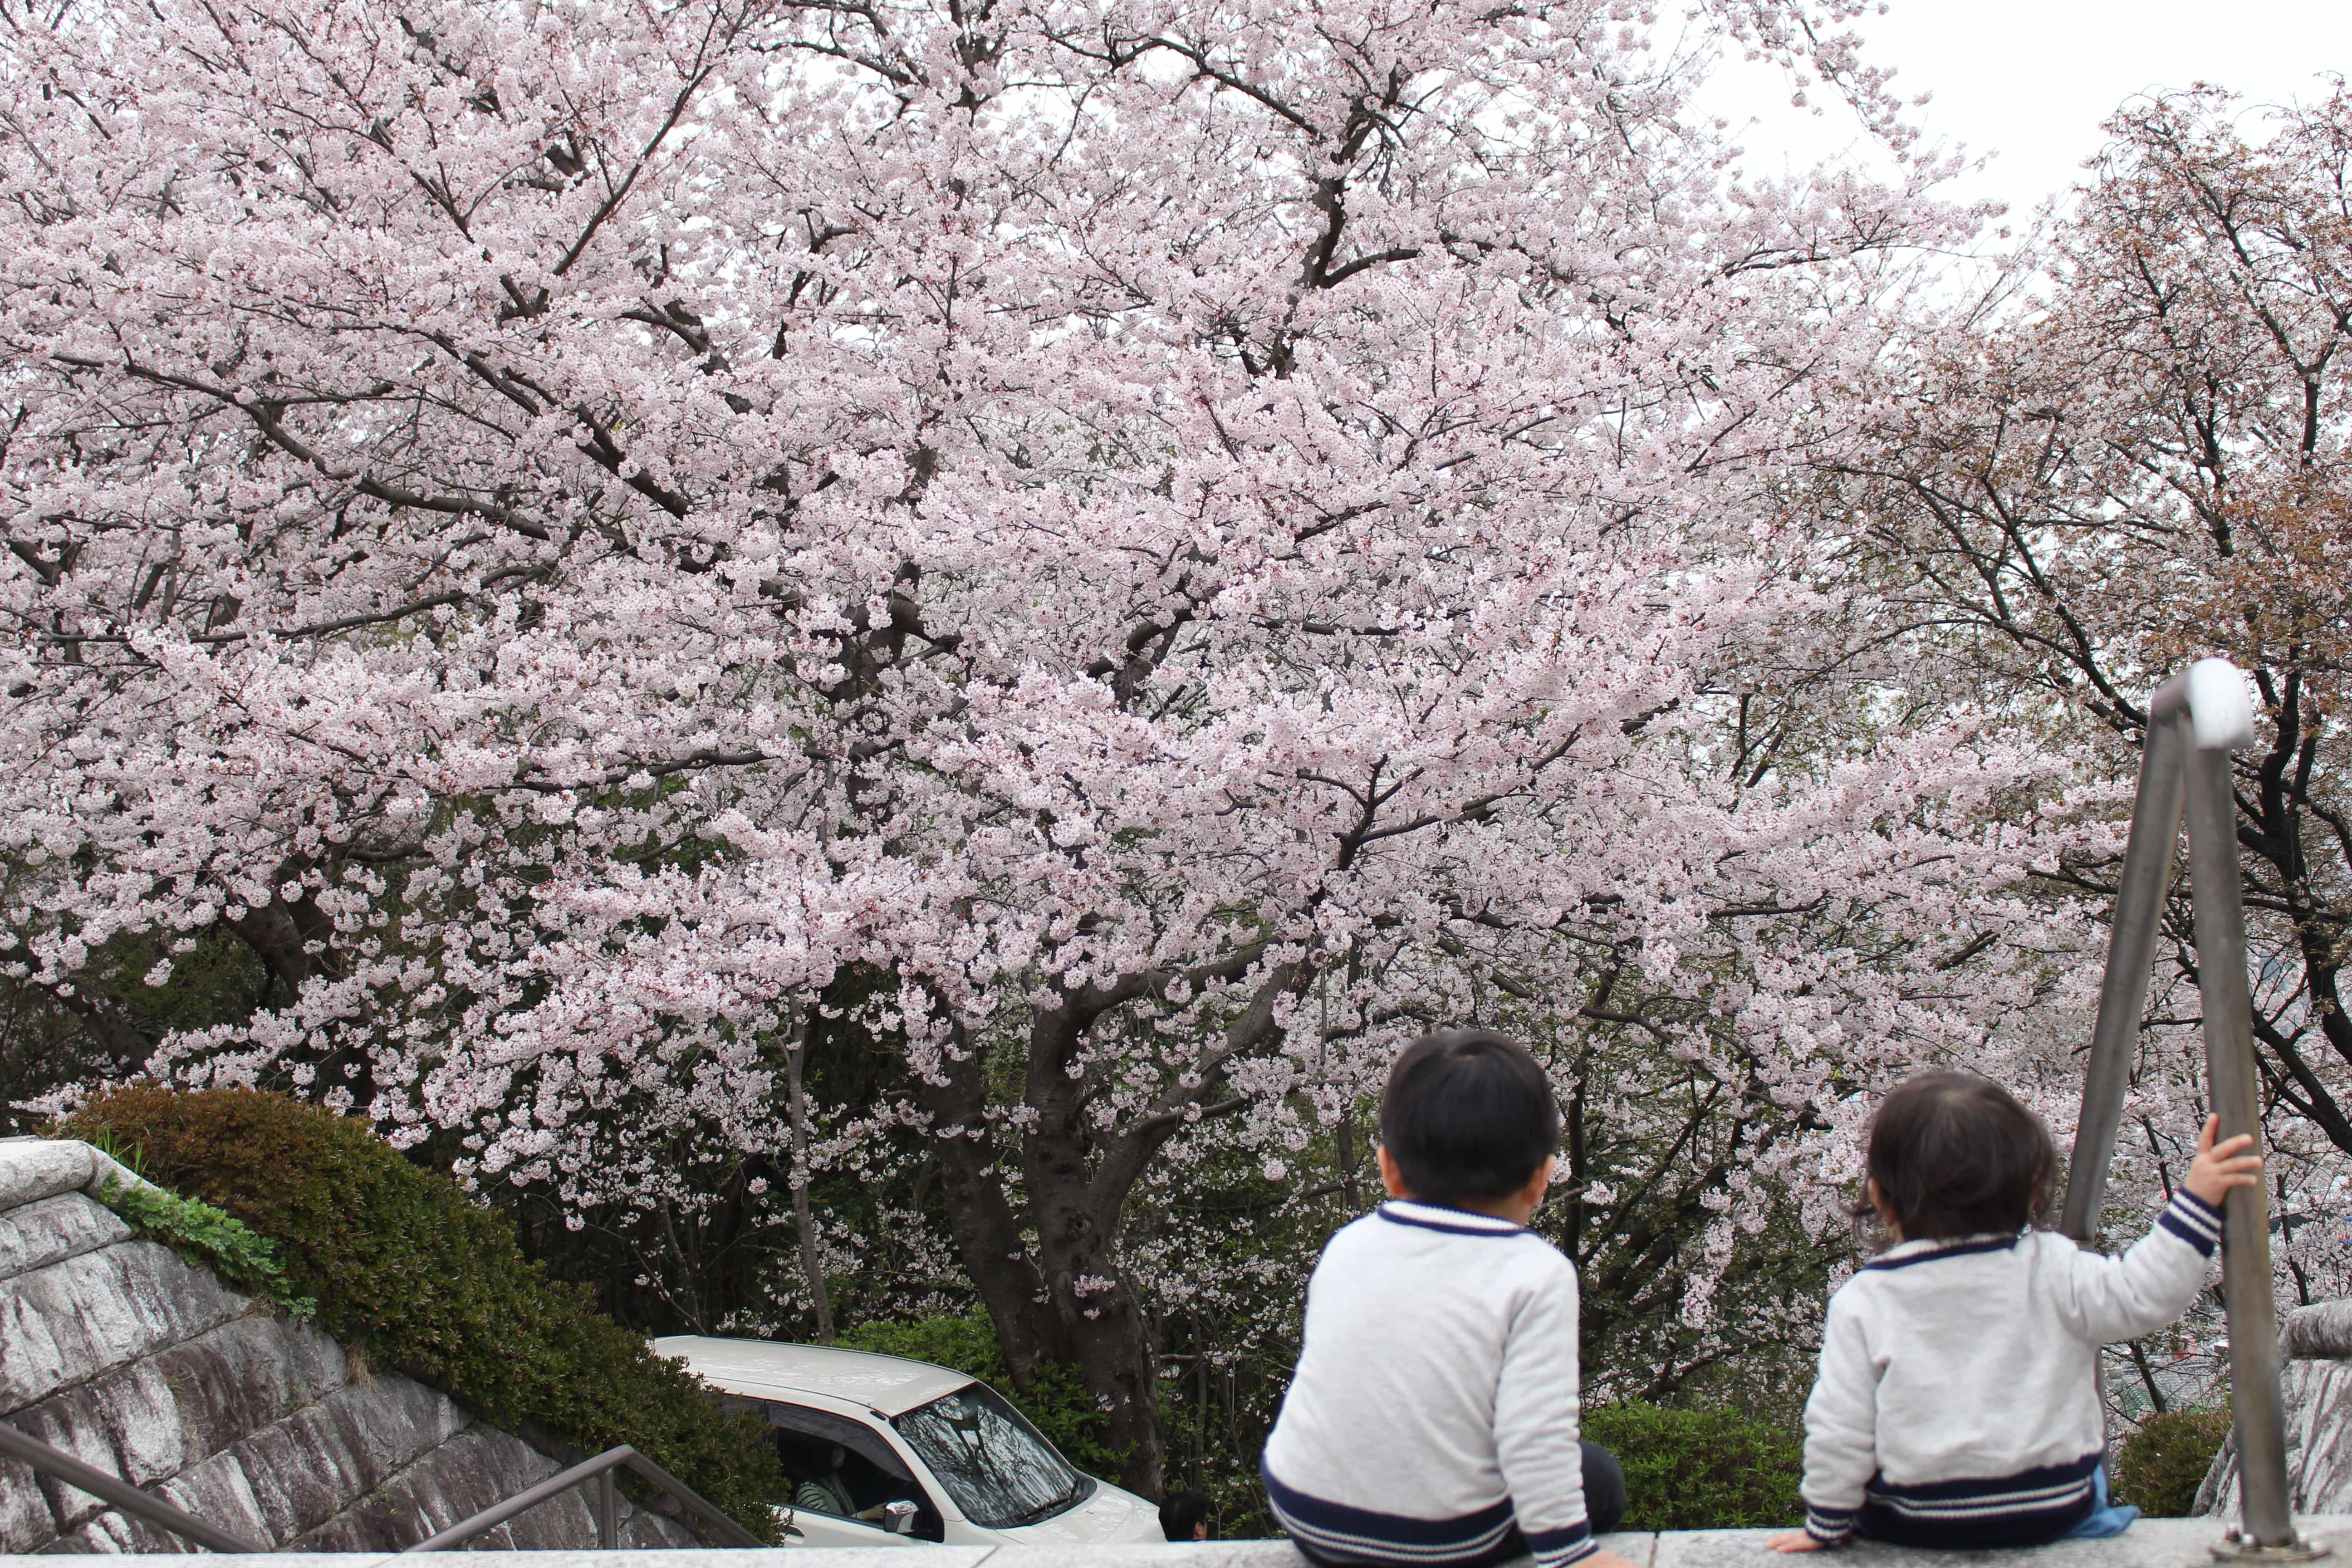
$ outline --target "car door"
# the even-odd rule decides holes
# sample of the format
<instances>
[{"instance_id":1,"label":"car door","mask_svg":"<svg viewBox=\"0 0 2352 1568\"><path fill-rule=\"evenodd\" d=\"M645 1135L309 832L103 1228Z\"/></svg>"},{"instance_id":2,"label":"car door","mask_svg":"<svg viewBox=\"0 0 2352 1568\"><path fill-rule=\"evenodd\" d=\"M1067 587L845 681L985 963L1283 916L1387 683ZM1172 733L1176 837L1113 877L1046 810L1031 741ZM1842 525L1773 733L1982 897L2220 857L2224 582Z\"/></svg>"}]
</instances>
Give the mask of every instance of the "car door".
<instances>
[{"instance_id":1,"label":"car door","mask_svg":"<svg viewBox=\"0 0 2352 1568\"><path fill-rule=\"evenodd\" d=\"M806 1508L794 1508L782 1533L787 1545L792 1547L847 1548L881 1548L930 1544L908 1536L894 1534L866 1522L828 1516Z\"/></svg>"},{"instance_id":2,"label":"car door","mask_svg":"<svg viewBox=\"0 0 2352 1568\"><path fill-rule=\"evenodd\" d=\"M768 1419L786 1475L794 1484L792 1516L784 1532L787 1544L832 1547L881 1547L926 1544L941 1540L943 1521L935 1503L902 1458L881 1434L855 1417L774 1398L744 1398L744 1403L761 1411ZM862 1512L872 1514L894 1500L912 1502L917 1511L909 1532L895 1533L877 1519L856 1517Z\"/></svg>"}]
</instances>

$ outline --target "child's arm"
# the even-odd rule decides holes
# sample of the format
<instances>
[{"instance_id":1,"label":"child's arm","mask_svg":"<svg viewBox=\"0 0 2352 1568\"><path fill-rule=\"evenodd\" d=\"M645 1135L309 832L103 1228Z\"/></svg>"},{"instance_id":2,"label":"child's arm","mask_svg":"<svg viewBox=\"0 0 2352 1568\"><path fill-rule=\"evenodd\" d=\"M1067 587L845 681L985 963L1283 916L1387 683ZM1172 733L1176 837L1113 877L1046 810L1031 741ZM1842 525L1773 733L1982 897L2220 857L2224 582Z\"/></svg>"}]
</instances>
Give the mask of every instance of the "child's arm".
<instances>
[{"instance_id":1,"label":"child's arm","mask_svg":"<svg viewBox=\"0 0 2352 1568\"><path fill-rule=\"evenodd\" d=\"M1520 1531L1539 1568L1582 1562L1598 1550L1590 1528L1582 1488L1582 1456L1579 1439L1578 1294L1573 1268L1563 1267L1553 1272L1520 1310L1511 1326L1501 1365L1495 1408L1496 1456Z\"/></svg>"},{"instance_id":2,"label":"child's arm","mask_svg":"<svg viewBox=\"0 0 2352 1568\"><path fill-rule=\"evenodd\" d=\"M1875 1406L1881 1371L1871 1352L1851 1294L1842 1289L1828 1305L1818 1375L1805 1409L1804 1475L1801 1491L1808 1510L1805 1527L1770 1543L1781 1551L1809 1550L1843 1542L1850 1536L1862 1506L1867 1482L1876 1471Z\"/></svg>"},{"instance_id":3,"label":"child's arm","mask_svg":"<svg viewBox=\"0 0 2352 1568\"><path fill-rule=\"evenodd\" d=\"M2248 1151L2252 1139L2244 1134L2217 1147L2218 1118L2207 1119L2189 1171L2147 1234L2119 1258L2078 1252L2071 1258L2061 1309L2069 1328L2085 1340L2099 1344L2135 1338L2175 1321L2195 1298L2222 1230L2221 1203L2230 1188L2251 1184L2260 1180L2261 1159Z\"/></svg>"}]
</instances>

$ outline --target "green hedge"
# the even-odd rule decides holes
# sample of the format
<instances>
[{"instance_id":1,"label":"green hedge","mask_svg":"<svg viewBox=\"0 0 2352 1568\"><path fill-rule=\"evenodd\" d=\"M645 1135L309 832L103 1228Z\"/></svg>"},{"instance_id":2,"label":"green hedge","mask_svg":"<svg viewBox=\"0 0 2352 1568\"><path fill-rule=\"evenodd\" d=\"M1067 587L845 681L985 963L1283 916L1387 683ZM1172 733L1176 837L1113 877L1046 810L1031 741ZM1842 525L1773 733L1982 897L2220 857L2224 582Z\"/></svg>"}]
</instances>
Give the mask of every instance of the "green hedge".
<instances>
[{"instance_id":1,"label":"green hedge","mask_svg":"<svg viewBox=\"0 0 2352 1568\"><path fill-rule=\"evenodd\" d=\"M1622 1529L1633 1531L1791 1527L1801 1523L1802 1435L1726 1411L1666 1409L1639 1402L1587 1410L1581 1425L1584 1437L1611 1450L1624 1470L1629 1500Z\"/></svg>"},{"instance_id":2,"label":"green hedge","mask_svg":"<svg viewBox=\"0 0 2352 1568\"><path fill-rule=\"evenodd\" d=\"M314 1299L320 1326L372 1359L443 1387L490 1423L528 1435L545 1434L590 1453L632 1444L765 1542L778 1540L771 1508L789 1501L788 1488L760 1422L726 1414L698 1378L652 1352L646 1340L595 1311L585 1291L551 1280L523 1255L508 1220L474 1204L447 1178L417 1169L361 1123L283 1097L235 1089L184 1093L136 1086L93 1101L55 1131L103 1144L151 1180L225 1211L272 1244L289 1297Z\"/></svg>"},{"instance_id":3,"label":"green hedge","mask_svg":"<svg viewBox=\"0 0 2352 1568\"><path fill-rule=\"evenodd\" d=\"M2116 1443L2110 1456L2110 1480L2114 1501L2136 1505L2150 1518L2190 1517L2194 1500L2213 1458L2231 1428L2232 1413L2226 1408L2202 1411L2176 1411L2148 1415L2136 1431Z\"/></svg>"}]
</instances>

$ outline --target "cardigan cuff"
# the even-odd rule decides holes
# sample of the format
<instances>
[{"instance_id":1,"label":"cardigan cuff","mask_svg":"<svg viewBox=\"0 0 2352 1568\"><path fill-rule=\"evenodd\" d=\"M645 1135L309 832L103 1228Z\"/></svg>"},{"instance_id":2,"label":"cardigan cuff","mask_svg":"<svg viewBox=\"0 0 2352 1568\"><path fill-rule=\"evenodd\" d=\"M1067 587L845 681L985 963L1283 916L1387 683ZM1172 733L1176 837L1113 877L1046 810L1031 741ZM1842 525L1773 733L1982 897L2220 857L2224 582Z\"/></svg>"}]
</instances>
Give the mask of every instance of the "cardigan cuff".
<instances>
[{"instance_id":1,"label":"cardigan cuff","mask_svg":"<svg viewBox=\"0 0 2352 1568\"><path fill-rule=\"evenodd\" d=\"M1840 1544L1851 1538L1860 1510L1837 1510L1809 1504L1804 1528L1807 1534L1823 1544Z\"/></svg>"},{"instance_id":2,"label":"cardigan cuff","mask_svg":"<svg viewBox=\"0 0 2352 1568\"><path fill-rule=\"evenodd\" d=\"M2184 1187L2177 1187L2157 1222L2158 1227L2188 1243L2204 1257L2210 1258L2222 1236L2222 1212L2193 1195Z\"/></svg>"}]
</instances>

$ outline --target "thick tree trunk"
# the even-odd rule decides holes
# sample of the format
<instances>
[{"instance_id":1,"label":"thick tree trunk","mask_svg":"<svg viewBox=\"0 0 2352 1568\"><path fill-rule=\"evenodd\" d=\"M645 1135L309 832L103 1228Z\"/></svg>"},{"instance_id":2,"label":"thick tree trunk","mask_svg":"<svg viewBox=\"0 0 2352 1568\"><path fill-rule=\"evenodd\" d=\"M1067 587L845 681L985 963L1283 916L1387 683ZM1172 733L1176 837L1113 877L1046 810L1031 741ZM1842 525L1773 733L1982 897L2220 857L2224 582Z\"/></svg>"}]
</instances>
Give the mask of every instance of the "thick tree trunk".
<instances>
[{"instance_id":1,"label":"thick tree trunk","mask_svg":"<svg viewBox=\"0 0 2352 1568\"><path fill-rule=\"evenodd\" d=\"M1211 980L1238 978L1257 962L1255 947L1186 973L1143 973L1076 995L1032 1018L1023 1100L1027 1121L1018 1153L1026 1213L1016 1209L1003 1173L1012 1156L987 1121L986 1068L960 1030L936 1082L917 1079L914 1091L929 1118L950 1225L962 1261L991 1315L1015 1385L1025 1390L1042 1367L1056 1363L1075 1368L1104 1413L1106 1443L1122 1455L1116 1480L1150 1499L1160 1496L1166 1464L1157 1387L1157 1346L1118 1255L1120 1223L1129 1194L1162 1145L1192 1114L1215 1115L1239 1108L1239 1097L1211 1103L1233 1061L1280 1037L1273 1020L1279 998L1309 978L1305 966L1286 963L1265 972L1221 1040L1125 1125L1108 1131L1096 1128L1089 1111L1094 1086L1071 1071L1090 1026L1114 1009L1183 984L1191 994Z\"/></svg>"},{"instance_id":2,"label":"thick tree trunk","mask_svg":"<svg viewBox=\"0 0 2352 1568\"><path fill-rule=\"evenodd\" d=\"M995 1327L1015 1386L1027 1388L1040 1366L1052 1362L1074 1363L1075 1352L1035 1311L1046 1294L1002 1178L1002 1154L987 1120L984 1065L959 1030L952 1043L950 1058L942 1064L943 1083L917 1079L913 1086L919 1102L930 1120L933 1152L940 1167L940 1190L958 1253Z\"/></svg>"},{"instance_id":3,"label":"thick tree trunk","mask_svg":"<svg viewBox=\"0 0 2352 1568\"><path fill-rule=\"evenodd\" d=\"M1065 1070L1083 1036L1085 1023L1074 1010L1040 1016L1033 1027L1025 1104L1034 1114L1024 1141L1023 1169L1047 1301L1058 1334L1071 1348L1087 1386L1105 1406L1107 1443L1123 1455L1118 1483L1149 1498L1160 1497L1164 1452L1157 1408L1156 1352L1117 1258L1116 1232L1124 1190L1106 1212L1097 1204L1092 1141L1083 1112L1083 1082Z\"/></svg>"}]
</instances>

